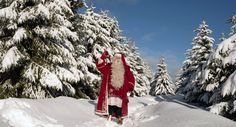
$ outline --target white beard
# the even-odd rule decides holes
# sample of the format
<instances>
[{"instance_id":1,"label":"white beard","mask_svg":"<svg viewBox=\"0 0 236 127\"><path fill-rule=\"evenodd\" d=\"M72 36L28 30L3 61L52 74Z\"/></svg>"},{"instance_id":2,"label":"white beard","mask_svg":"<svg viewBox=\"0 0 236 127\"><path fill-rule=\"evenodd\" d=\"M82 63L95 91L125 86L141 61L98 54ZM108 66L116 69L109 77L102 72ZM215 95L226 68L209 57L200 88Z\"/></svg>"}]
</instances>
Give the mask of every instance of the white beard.
<instances>
[{"instance_id":1,"label":"white beard","mask_svg":"<svg viewBox=\"0 0 236 127\"><path fill-rule=\"evenodd\" d=\"M115 89L119 89L123 86L124 82L124 72L125 72L123 63L121 59L119 59L119 60L115 62L114 60L112 61L111 70L112 75L111 76L111 84Z\"/></svg>"}]
</instances>

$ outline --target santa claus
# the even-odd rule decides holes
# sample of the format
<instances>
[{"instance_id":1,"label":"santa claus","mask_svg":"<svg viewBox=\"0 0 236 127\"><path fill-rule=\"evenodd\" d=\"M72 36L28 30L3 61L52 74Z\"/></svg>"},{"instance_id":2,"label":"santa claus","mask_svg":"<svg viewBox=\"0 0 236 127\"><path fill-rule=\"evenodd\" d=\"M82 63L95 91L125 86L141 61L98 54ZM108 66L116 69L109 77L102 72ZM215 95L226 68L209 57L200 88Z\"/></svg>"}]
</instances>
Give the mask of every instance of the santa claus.
<instances>
[{"instance_id":1,"label":"santa claus","mask_svg":"<svg viewBox=\"0 0 236 127\"><path fill-rule=\"evenodd\" d=\"M101 57L96 63L97 68L102 74L102 84L100 90L100 95L99 93L98 101L95 113L99 115L108 116L109 119L112 116L116 116L118 119L118 124L122 124L123 118L128 115L128 98L127 94L129 91L133 91L135 84L135 80L130 68L126 63L124 54L120 53L116 53L113 58L112 57L111 63L107 63L105 59L110 57L107 51L104 51L104 52Z\"/></svg>"}]
</instances>

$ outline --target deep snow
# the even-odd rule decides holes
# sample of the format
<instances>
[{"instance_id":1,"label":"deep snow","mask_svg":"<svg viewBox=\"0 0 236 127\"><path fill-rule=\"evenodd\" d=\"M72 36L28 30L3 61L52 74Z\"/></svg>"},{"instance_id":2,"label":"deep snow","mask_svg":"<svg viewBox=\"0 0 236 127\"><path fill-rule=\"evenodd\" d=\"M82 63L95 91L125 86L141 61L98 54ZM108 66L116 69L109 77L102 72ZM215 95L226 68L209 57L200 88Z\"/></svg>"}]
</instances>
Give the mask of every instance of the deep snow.
<instances>
[{"instance_id":1,"label":"deep snow","mask_svg":"<svg viewBox=\"0 0 236 127\"><path fill-rule=\"evenodd\" d=\"M95 107L96 105L96 101L83 99L77 99L66 97L60 97L53 99L20 99L12 98L0 100L0 127L7 127L11 126L16 127L115 127L120 126L114 122L108 121L104 118L98 116L94 114ZM223 117L219 116L182 102L179 96L163 96L153 97L147 96L145 97L138 97L130 98L129 109L129 115L124 121L123 127L190 127L236 127L236 122L230 120Z\"/></svg>"}]
</instances>

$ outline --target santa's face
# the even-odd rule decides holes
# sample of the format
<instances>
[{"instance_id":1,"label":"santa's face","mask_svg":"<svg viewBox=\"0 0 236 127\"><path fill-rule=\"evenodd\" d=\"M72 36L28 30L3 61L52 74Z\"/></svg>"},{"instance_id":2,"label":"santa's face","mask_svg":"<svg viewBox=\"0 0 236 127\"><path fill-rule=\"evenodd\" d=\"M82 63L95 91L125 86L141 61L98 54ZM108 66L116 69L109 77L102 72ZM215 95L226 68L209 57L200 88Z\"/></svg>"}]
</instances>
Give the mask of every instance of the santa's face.
<instances>
[{"instance_id":1,"label":"santa's face","mask_svg":"<svg viewBox=\"0 0 236 127\"><path fill-rule=\"evenodd\" d=\"M121 59L122 55L120 54L115 54L113 58L113 63L116 64L121 64L122 63Z\"/></svg>"}]
</instances>

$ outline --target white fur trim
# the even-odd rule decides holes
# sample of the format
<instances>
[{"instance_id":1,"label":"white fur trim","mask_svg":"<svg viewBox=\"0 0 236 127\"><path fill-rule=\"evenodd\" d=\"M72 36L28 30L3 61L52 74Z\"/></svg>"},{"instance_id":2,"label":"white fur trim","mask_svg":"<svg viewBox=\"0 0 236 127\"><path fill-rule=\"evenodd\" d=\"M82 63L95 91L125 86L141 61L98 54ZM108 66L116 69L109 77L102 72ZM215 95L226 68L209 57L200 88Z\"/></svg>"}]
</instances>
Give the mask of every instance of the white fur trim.
<instances>
[{"instance_id":1,"label":"white fur trim","mask_svg":"<svg viewBox=\"0 0 236 127\"><path fill-rule=\"evenodd\" d=\"M101 112L97 112L96 110L95 114L100 115L108 115L108 113Z\"/></svg>"},{"instance_id":2,"label":"white fur trim","mask_svg":"<svg viewBox=\"0 0 236 127\"><path fill-rule=\"evenodd\" d=\"M105 67L107 65L104 64L103 66L99 65L98 66L99 69ZM101 67L100 68L100 66L101 66Z\"/></svg>"},{"instance_id":3,"label":"white fur trim","mask_svg":"<svg viewBox=\"0 0 236 127\"><path fill-rule=\"evenodd\" d=\"M108 105L120 107L122 107L122 99L119 97L112 97L114 96L108 98Z\"/></svg>"}]
</instances>

